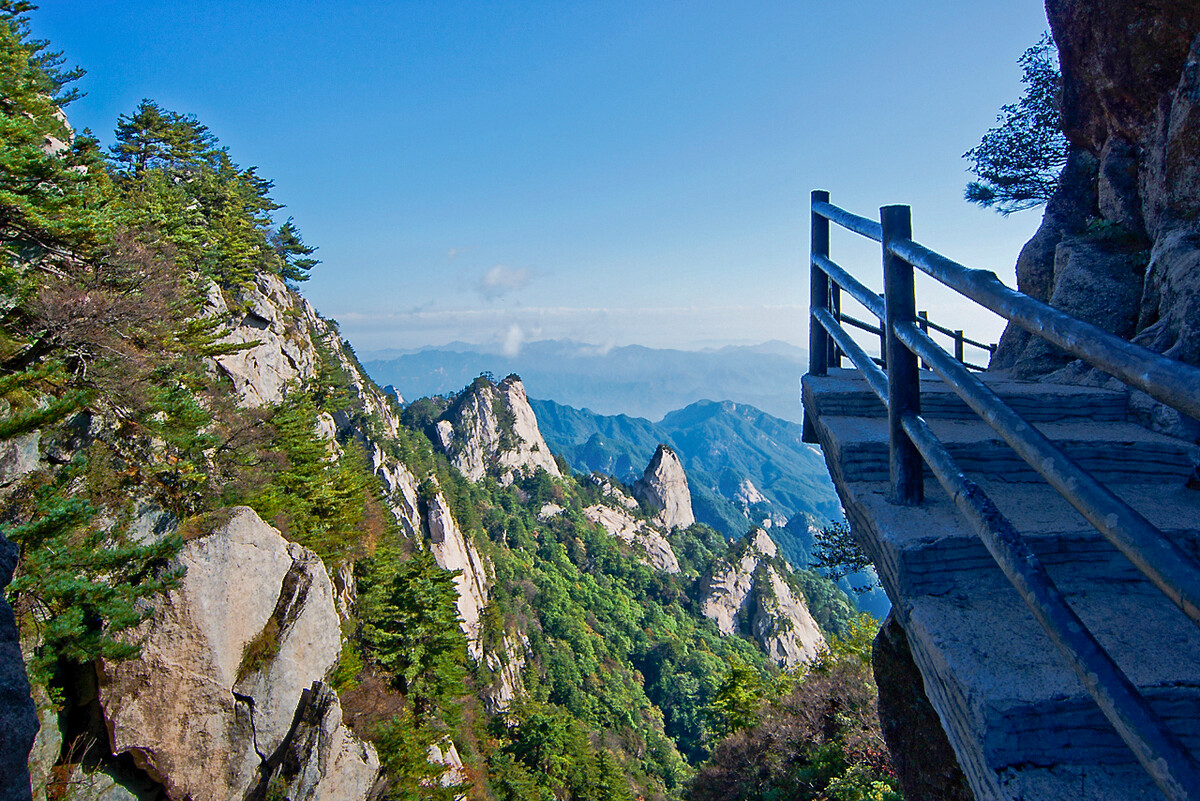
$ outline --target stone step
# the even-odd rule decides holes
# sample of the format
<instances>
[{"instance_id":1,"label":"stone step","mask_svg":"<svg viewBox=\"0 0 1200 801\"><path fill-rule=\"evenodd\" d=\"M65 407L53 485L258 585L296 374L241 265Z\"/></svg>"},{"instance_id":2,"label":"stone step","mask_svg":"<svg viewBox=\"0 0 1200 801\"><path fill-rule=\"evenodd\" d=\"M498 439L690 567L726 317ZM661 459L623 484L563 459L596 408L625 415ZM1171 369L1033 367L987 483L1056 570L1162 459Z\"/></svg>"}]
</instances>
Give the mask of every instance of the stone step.
<instances>
[{"instance_id":1,"label":"stone step","mask_svg":"<svg viewBox=\"0 0 1200 801\"><path fill-rule=\"evenodd\" d=\"M1126 420L1127 398L1125 393L1095 388L1023 381L996 374L976 374L1011 407L1024 418L1032 422L1048 422L1085 417L1095 420L1112 421ZM857 371L844 369L830 370L825 377L804 376L805 407L820 416L884 417L887 409L868 387ZM973 419L977 416L940 377L927 371L921 371L922 413L927 419ZM814 393L809 390L809 384L820 389Z\"/></svg>"},{"instance_id":2,"label":"stone step","mask_svg":"<svg viewBox=\"0 0 1200 801\"><path fill-rule=\"evenodd\" d=\"M874 563L903 626L930 696L977 798L999 801L1157 799L1162 797L936 481L928 475L925 504L904 508L888 503L887 427L882 407L859 378L832 370L830 377L804 379L804 401L852 527ZM977 481L1030 544L1075 611L1188 748L1200 755L1200 631L996 435L936 382L923 377L923 414L964 470ZM1126 422L1124 394L1084 388L1016 382L990 376L985 379L1046 436L1194 556L1200 557L1200 491L1186 487L1195 474L1197 448Z\"/></svg>"},{"instance_id":3,"label":"stone step","mask_svg":"<svg viewBox=\"0 0 1200 801\"><path fill-rule=\"evenodd\" d=\"M978 573L1000 573L991 555L965 523L950 525L945 521L956 521L957 510L938 484L927 485L926 500L922 506L899 509L888 502L889 485L885 482L857 482L846 485L842 500L858 531L870 520L889 520L888 525L879 527L869 550L879 572L888 574L890 584L902 594L943 594L968 591L972 582L979 581ZM1110 581L1139 580L1137 569L1055 491L1046 485L979 481L983 489L1046 565L1070 565L1073 569ZM1155 483L1139 483L1114 486L1115 493L1200 561L1200 491Z\"/></svg>"},{"instance_id":4,"label":"stone step","mask_svg":"<svg viewBox=\"0 0 1200 801\"><path fill-rule=\"evenodd\" d=\"M1038 624L939 487L932 487L925 505L915 508L887 504L885 484L854 484L844 496L856 531L868 533L869 550L904 626L927 690L979 798L995 799L1071 799L1157 798L1155 789ZM1188 747L1200 753L1200 630L1135 571L1072 510L1041 495L1021 507L1018 499L1034 487L1002 485L988 487L1016 524L1043 532L1032 544L1043 553L1048 572L1079 615ZM1199 521L1194 490L1167 493L1148 513L1152 522L1168 528L1185 517ZM1154 498L1152 487L1142 486L1121 493L1131 502ZM1194 546L1197 531L1177 528L1176 532Z\"/></svg>"},{"instance_id":5,"label":"stone step","mask_svg":"<svg viewBox=\"0 0 1200 801\"><path fill-rule=\"evenodd\" d=\"M985 798L1129 798L1154 789L1148 776L1137 771L1137 762L1010 585L980 586L969 598L925 596L911 600L902 615L913 656L925 679L926 688L978 796ZM1060 572L1056 579L1080 617L1188 749L1200 754L1200 631L1147 583L1098 589L1094 583L1083 584ZM1034 796L1012 792L1018 776L1031 767L1052 767L1060 772L1069 767L1082 777L1097 766L1129 766L1119 793L1110 788L1091 797L1067 792L1061 784L1057 794Z\"/></svg>"},{"instance_id":6,"label":"stone step","mask_svg":"<svg viewBox=\"0 0 1200 801\"><path fill-rule=\"evenodd\" d=\"M1038 430L1057 445L1080 466L1102 481L1168 482L1182 484L1190 478L1200 457L1196 448L1176 439L1151 432L1137 424L1125 422L1106 422L1083 420L1033 423ZM929 419L930 427L947 448L966 474L990 480L1017 482L1043 482L1042 478L1019 457L990 426L979 420L949 420ZM825 450L827 462L837 462L843 481L880 481L888 479L888 431L886 419L822 415L817 420L818 436Z\"/></svg>"}]
</instances>

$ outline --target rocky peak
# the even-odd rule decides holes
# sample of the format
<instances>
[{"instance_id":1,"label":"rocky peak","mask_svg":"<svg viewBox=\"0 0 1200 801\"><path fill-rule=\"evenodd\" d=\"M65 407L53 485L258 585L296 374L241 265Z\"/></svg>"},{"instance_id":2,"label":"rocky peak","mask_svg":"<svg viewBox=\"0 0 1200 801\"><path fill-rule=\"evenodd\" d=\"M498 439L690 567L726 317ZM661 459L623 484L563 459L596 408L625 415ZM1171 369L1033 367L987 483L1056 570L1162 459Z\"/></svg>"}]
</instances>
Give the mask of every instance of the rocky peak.
<instances>
[{"instance_id":1,"label":"rocky peak","mask_svg":"<svg viewBox=\"0 0 1200 801\"><path fill-rule=\"evenodd\" d=\"M747 537L749 545L751 551L764 556L769 559L775 558L778 552L777 547L772 538L762 529L756 528L751 531Z\"/></svg>"},{"instance_id":2,"label":"rocky peak","mask_svg":"<svg viewBox=\"0 0 1200 801\"><path fill-rule=\"evenodd\" d=\"M684 469L678 457L670 447L660 444L645 471L642 478L634 487L635 494L654 509L659 510L658 522L667 529L684 528L695 523L690 494Z\"/></svg>"},{"instance_id":3,"label":"rocky peak","mask_svg":"<svg viewBox=\"0 0 1200 801\"><path fill-rule=\"evenodd\" d=\"M510 375L497 385L482 376L466 389L436 424L436 442L450 457L456 468L472 481L479 481L493 469L503 483L511 483L517 473L530 474L540 467L553 476L561 476L556 462L542 436L522 382L518 376Z\"/></svg>"},{"instance_id":4,"label":"rocky peak","mask_svg":"<svg viewBox=\"0 0 1200 801\"><path fill-rule=\"evenodd\" d=\"M808 609L803 595L792 588L785 578L788 566L777 557L777 546L765 531L755 528L742 540L732 546L727 557L717 562L701 584L703 614L715 621L721 634L726 636L738 633L754 638L777 664L789 666L813 659L825 644L824 637ZM742 620L748 623L749 631L741 629Z\"/></svg>"}]
</instances>

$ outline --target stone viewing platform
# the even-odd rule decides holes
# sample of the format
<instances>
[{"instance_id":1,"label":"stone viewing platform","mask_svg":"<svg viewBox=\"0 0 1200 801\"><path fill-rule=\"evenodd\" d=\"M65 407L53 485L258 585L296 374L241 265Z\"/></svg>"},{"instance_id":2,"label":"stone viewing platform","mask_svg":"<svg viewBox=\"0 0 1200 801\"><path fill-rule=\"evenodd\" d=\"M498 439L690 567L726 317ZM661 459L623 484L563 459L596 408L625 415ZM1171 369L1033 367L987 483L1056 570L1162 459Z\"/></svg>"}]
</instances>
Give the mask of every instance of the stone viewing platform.
<instances>
[{"instance_id":1,"label":"stone viewing platform","mask_svg":"<svg viewBox=\"0 0 1200 801\"><path fill-rule=\"evenodd\" d=\"M890 502L887 411L857 370L829 369L827 375L803 377L803 404L855 534L876 565L924 680L925 689L977 799L1040 799L1162 799L1161 792L1118 735L977 536L936 481L926 480L924 502L905 507ZM1006 445L988 424L976 416L935 374L920 371L921 414L966 475L985 491L1033 550L1066 600L1188 751L1200 754L1200 629ZM1192 555L1200 554L1200 490L1191 488L1200 454L1194 445L1146 429L1127 414L1127 393L1086 387L1018 381L986 372L978 376L1011 407L1076 462Z\"/></svg>"}]
</instances>

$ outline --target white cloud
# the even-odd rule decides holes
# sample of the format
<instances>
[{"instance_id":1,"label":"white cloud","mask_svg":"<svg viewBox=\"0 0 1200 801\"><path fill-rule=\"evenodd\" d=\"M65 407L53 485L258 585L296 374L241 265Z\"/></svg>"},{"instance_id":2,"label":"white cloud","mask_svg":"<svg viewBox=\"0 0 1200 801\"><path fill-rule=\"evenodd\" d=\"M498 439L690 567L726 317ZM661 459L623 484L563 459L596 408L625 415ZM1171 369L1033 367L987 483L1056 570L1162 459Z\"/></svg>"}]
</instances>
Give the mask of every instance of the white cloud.
<instances>
[{"instance_id":1,"label":"white cloud","mask_svg":"<svg viewBox=\"0 0 1200 801\"><path fill-rule=\"evenodd\" d=\"M505 355L510 357L514 357L518 355L524 340L525 335L521 327L517 323L512 323L509 327L505 335L502 346L502 350Z\"/></svg>"},{"instance_id":2,"label":"white cloud","mask_svg":"<svg viewBox=\"0 0 1200 801\"><path fill-rule=\"evenodd\" d=\"M529 283L530 276L527 268L511 268L501 264L496 264L481 277L477 290L485 299L492 300L523 288Z\"/></svg>"}]
</instances>

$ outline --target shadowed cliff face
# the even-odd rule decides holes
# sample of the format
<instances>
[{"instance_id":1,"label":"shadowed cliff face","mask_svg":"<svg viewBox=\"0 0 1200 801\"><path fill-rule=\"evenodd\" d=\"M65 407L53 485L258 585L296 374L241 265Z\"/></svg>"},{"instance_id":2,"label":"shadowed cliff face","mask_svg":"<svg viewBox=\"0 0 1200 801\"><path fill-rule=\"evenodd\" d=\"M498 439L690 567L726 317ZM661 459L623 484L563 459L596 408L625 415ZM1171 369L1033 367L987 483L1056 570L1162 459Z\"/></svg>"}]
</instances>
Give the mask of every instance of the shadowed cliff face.
<instances>
[{"instance_id":1,"label":"shadowed cliff face","mask_svg":"<svg viewBox=\"0 0 1200 801\"><path fill-rule=\"evenodd\" d=\"M1046 0L1047 14L1060 55L1063 80L1063 127L1072 149L1057 195L1048 203L1041 228L1024 249L1016 266L1020 289L1097 326L1184 361L1200 364L1200 120L1200 5L1191 0L1159 0L1147 3L1128 0ZM993 362L994 368L1013 368L1022 376L1046 375L1067 365L1070 358L1010 325Z\"/></svg>"}]
</instances>

